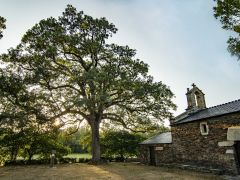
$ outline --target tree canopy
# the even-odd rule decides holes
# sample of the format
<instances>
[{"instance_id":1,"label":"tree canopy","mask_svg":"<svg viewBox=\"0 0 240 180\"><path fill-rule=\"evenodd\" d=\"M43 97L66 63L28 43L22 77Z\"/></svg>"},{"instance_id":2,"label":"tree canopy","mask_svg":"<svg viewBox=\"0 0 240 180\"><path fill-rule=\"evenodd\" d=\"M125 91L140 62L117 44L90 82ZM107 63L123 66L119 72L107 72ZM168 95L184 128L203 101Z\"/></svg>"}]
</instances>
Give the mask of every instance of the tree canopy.
<instances>
[{"instance_id":1,"label":"tree canopy","mask_svg":"<svg viewBox=\"0 0 240 180\"><path fill-rule=\"evenodd\" d=\"M234 0L213 0L217 2L217 6L213 8L214 12L214 17L217 18L215 19L220 18L221 23L223 24L222 28L226 30L231 30L237 33L237 37L230 37L228 41L227 41L229 45L228 47L228 51L230 52L232 56L236 56L238 59L239 61L240 57L240 41L239 37L240 33L240 23L239 19L240 15L240 1Z\"/></svg>"},{"instance_id":2,"label":"tree canopy","mask_svg":"<svg viewBox=\"0 0 240 180\"><path fill-rule=\"evenodd\" d=\"M100 124L104 119L121 125L125 128L137 132L144 132L155 128L156 122L161 121L166 118L170 117L172 109L176 109L176 105L171 101L174 95L171 91L170 88L161 82L155 82L152 76L148 75L148 64L134 58L137 50L131 49L127 46L121 46L114 44L107 44L106 40L118 31L114 24L108 22L105 18L95 19L90 16L86 15L81 11L79 13L73 6L69 5L58 19L51 17L45 20L42 20L25 33L20 44L15 48L10 48L7 53L0 56L1 61L6 62L6 67L1 69L0 76L0 91L1 98L8 103L12 104L19 109L25 111L40 123L60 121L62 125L67 122L81 122L85 119L91 127L92 133L92 138L93 156L92 160L94 164L100 163L100 147L99 130ZM1 114L12 114L3 108Z\"/></svg>"}]
</instances>

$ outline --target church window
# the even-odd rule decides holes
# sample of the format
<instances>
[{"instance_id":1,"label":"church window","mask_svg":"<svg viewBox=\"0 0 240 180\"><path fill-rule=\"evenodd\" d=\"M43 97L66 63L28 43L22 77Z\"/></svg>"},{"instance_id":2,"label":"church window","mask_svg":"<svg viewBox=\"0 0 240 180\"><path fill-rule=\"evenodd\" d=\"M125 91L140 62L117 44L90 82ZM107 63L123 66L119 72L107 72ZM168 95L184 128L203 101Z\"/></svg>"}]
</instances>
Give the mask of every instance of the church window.
<instances>
[{"instance_id":1,"label":"church window","mask_svg":"<svg viewBox=\"0 0 240 180\"><path fill-rule=\"evenodd\" d=\"M206 122L201 122L200 125L200 130L202 135L208 135L209 131L209 130L208 126Z\"/></svg>"},{"instance_id":2,"label":"church window","mask_svg":"<svg viewBox=\"0 0 240 180\"><path fill-rule=\"evenodd\" d=\"M203 124L203 132L206 133L207 133L207 129L206 124Z\"/></svg>"}]
</instances>

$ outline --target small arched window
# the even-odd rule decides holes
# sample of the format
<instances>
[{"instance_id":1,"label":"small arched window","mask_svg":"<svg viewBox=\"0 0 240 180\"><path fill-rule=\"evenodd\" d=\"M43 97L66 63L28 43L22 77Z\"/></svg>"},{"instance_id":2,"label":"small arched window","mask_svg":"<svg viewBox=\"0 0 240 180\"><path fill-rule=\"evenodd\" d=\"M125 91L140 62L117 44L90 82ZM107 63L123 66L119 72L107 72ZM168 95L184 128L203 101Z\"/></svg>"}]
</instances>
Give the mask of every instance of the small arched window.
<instances>
[{"instance_id":1,"label":"small arched window","mask_svg":"<svg viewBox=\"0 0 240 180\"><path fill-rule=\"evenodd\" d=\"M201 122L200 125L200 131L202 135L208 135L209 131L209 126L208 128L207 122Z\"/></svg>"}]
</instances>

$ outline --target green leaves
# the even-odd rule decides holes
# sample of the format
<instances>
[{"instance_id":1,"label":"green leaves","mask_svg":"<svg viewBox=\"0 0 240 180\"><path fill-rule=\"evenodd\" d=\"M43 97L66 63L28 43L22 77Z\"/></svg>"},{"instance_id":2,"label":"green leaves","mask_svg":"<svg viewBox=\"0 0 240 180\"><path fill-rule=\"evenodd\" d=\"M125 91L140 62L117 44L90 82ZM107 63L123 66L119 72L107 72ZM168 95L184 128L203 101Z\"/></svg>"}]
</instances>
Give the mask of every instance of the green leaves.
<instances>
[{"instance_id":1,"label":"green leaves","mask_svg":"<svg viewBox=\"0 0 240 180\"><path fill-rule=\"evenodd\" d=\"M6 29L6 24L5 26L6 19L0 16L0 40L3 36L2 33L2 29Z\"/></svg>"},{"instance_id":2,"label":"green leaves","mask_svg":"<svg viewBox=\"0 0 240 180\"><path fill-rule=\"evenodd\" d=\"M215 19L220 18L220 21L223 25L222 29L231 30L237 33L238 37L236 38L230 37L228 41L229 47L228 45L228 50L231 54L233 56L237 56L239 61L240 57L240 50L239 46L240 42L239 38L240 32L240 23L239 19L240 15L240 2L236 0L213 0L217 2L217 6L213 8L215 14L214 15Z\"/></svg>"},{"instance_id":3,"label":"green leaves","mask_svg":"<svg viewBox=\"0 0 240 180\"><path fill-rule=\"evenodd\" d=\"M213 0L216 1L218 6L217 7L213 7L214 13L215 11L214 17L216 18L220 18L220 20L224 26L223 27L224 29L231 30L235 27L234 26L238 24L238 20L237 18L239 15L240 4L239 1L231 0Z\"/></svg>"}]
</instances>

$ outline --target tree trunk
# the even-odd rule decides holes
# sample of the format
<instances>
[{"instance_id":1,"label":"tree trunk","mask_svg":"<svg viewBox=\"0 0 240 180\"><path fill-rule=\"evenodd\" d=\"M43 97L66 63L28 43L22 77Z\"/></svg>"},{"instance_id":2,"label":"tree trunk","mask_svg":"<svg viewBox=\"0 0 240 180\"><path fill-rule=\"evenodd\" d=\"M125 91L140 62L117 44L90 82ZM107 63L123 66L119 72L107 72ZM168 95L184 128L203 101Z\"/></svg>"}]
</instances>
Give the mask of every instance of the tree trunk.
<instances>
[{"instance_id":1,"label":"tree trunk","mask_svg":"<svg viewBox=\"0 0 240 180\"><path fill-rule=\"evenodd\" d=\"M31 162L33 155L29 155L28 160L30 162Z\"/></svg>"},{"instance_id":2,"label":"tree trunk","mask_svg":"<svg viewBox=\"0 0 240 180\"><path fill-rule=\"evenodd\" d=\"M92 163L96 165L99 164L100 164L101 153L100 152L100 142L99 129L99 125L101 121L101 117L100 117L95 114L91 114L90 117L90 124L92 132Z\"/></svg>"},{"instance_id":3,"label":"tree trunk","mask_svg":"<svg viewBox=\"0 0 240 180\"><path fill-rule=\"evenodd\" d=\"M31 148L28 152L29 156L28 159L29 163L31 161L33 156Z\"/></svg>"},{"instance_id":4,"label":"tree trunk","mask_svg":"<svg viewBox=\"0 0 240 180\"><path fill-rule=\"evenodd\" d=\"M121 161L124 162L123 152L123 148L122 147L120 153L121 157Z\"/></svg>"},{"instance_id":5,"label":"tree trunk","mask_svg":"<svg viewBox=\"0 0 240 180\"><path fill-rule=\"evenodd\" d=\"M18 153L19 148L16 148L15 151L13 159L14 158L13 160L16 161Z\"/></svg>"},{"instance_id":6,"label":"tree trunk","mask_svg":"<svg viewBox=\"0 0 240 180\"><path fill-rule=\"evenodd\" d=\"M10 156L10 161L13 161L14 154L14 150L12 148Z\"/></svg>"}]
</instances>

